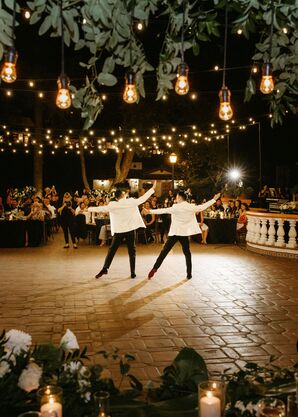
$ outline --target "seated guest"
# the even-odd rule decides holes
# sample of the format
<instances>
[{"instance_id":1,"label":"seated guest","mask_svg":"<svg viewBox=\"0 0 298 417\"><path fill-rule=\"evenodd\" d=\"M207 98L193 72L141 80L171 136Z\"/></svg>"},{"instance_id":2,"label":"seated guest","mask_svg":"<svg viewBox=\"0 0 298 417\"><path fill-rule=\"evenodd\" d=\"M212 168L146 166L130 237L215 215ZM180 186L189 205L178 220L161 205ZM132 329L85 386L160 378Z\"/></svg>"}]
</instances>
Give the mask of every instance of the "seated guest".
<instances>
[{"instance_id":1,"label":"seated guest","mask_svg":"<svg viewBox=\"0 0 298 417\"><path fill-rule=\"evenodd\" d=\"M200 217L199 229L202 237L202 241L200 242L203 244L207 244L207 239L209 228L204 222L204 213L203 211L199 213Z\"/></svg>"},{"instance_id":2,"label":"seated guest","mask_svg":"<svg viewBox=\"0 0 298 417\"><path fill-rule=\"evenodd\" d=\"M147 214L142 210L141 214L142 214L143 219L146 226L146 234L147 242L153 242L154 240L152 233L154 231L155 227L155 215L153 214ZM148 201L144 203L143 208L143 209L148 210L152 209L151 208L151 205Z\"/></svg>"},{"instance_id":3,"label":"seated guest","mask_svg":"<svg viewBox=\"0 0 298 417\"><path fill-rule=\"evenodd\" d=\"M55 219L56 217L56 208L52 205L51 205L49 197L45 197L43 200L44 205L49 212L50 214L50 219Z\"/></svg>"},{"instance_id":4,"label":"seated guest","mask_svg":"<svg viewBox=\"0 0 298 417\"><path fill-rule=\"evenodd\" d=\"M239 218L241 210L241 200L237 199L236 201L235 199L235 208L234 217Z\"/></svg>"},{"instance_id":5,"label":"seated guest","mask_svg":"<svg viewBox=\"0 0 298 417\"><path fill-rule=\"evenodd\" d=\"M225 211L226 215L230 218L235 216L235 202L233 200L229 200L228 205Z\"/></svg>"},{"instance_id":6,"label":"seated guest","mask_svg":"<svg viewBox=\"0 0 298 417\"><path fill-rule=\"evenodd\" d=\"M43 205L37 201L34 201L31 207L31 210L28 216L27 215L27 220L31 220L44 221L45 215L45 213L43 209Z\"/></svg>"},{"instance_id":7,"label":"seated guest","mask_svg":"<svg viewBox=\"0 0 298 417\"><path fill-rule=\"evenodd\" d=\"M215 203L214 207L214 211L219 212L224 212L224 209L221 198L218 198Z\"/></svg>"},{"instance_id":8,"label":"seated guest","mask_svg":"<svg viewBox=\"0 0 298 417\"><path fill-rule=\"evenodd\" d=\"M80 214L84 215L85 217L86 224L89 223L90 223L90 218L91 218L90 214L92 213L88 212L88 206L83 201L79 203L79 204L75 210L75 214L76 216Z\"/></svg>"},{"instance_id":9,"label":"seated guest","mask_svg":"<svg viewBox=\"0 0 298 417\"><path fill-rule=\"evenodd\" d=\"M112 232L111 231L111 227L110 224L104 224L106 225L102 225L100 231L98 238L100 241L100 246L104 246L107 242L108 237L108 233Z\"/></svg>"},{"instance_id":10,"label":"seated guest","mask_svg":"<svg viewBox=\"0 0 298 417\"><path fill-rule=\"evenodd\" d=\"M242 203L241 205L240 214L237 223L237 231L238 231L244 227L246 226L247 222L247 215L248 207L246 203Z\"/></svg>"}]
</instances>

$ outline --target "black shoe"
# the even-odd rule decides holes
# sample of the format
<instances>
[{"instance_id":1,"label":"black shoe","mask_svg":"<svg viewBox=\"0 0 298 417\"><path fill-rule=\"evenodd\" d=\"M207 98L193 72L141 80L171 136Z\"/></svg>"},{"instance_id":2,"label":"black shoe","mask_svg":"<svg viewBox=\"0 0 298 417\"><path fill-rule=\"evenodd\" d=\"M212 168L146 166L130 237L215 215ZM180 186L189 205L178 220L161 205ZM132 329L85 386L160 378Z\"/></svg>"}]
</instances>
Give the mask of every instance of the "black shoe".
<instances>
[{"instance_id":1,"label":"black shoe","mask_svg":"<svg viewBox=\"0 0 298 417\"><path fill-rule=\"evenodd\" d=\"M94 277L97 279L108 273L108 270L105 268L104 268Z\"/></svg>"},{"instance_id":2,"label":"black shoe","mask_svg":"<svg viewBox=\"0 0 298 417\"><path fill-rule=\"evenodd\" d=\"M136 274L135 273L131 273L131 277L132 279L136 278Z\"/></svg>"},{"instance_id":3,"label":"black shoe","mask_svg":"<svg viewBox=\"0 0 298 417\"><path fill-rule=\"evenodd\" d=\"M187 274L187 279L191 279L192 277L192 275L191 274Z\"/></svg>"}]
</instances>

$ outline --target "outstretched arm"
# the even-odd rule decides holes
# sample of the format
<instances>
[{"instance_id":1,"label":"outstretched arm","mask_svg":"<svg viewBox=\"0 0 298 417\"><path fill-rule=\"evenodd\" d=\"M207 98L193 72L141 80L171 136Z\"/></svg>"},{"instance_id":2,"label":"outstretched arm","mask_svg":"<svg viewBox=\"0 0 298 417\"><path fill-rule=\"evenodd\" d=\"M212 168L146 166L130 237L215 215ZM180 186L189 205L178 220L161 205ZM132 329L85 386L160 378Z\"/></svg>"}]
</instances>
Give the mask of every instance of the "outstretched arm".
<instances>
[{"instance_id":1,"label":"outstretched arm","mask_svg":"<svg viewBox=\"0 0 298 417\"><path fill-rule=\"evenodd\" d=\"M218 198L220 198L220 193L216 193L218 194L214 195L213 199L212 199L205 203L200 205L194 205L193 207L193 211L196 213L206 210L209 207L215 203Z\"/></svg>"},{"instance_id":2,"label":"outstretched arm","mask_svg":"<svg viewBox=\"0 0 298 417\"><path fill-rule=\"evenodd\" d=\"M157 215L160 214L171 214L173 211L173 205L172 207L157 209L148 210L148 213Z\"/></svg>"},{"instance_id":3,"label":"outstretched arm","mask_svg":"<svg viewBox=\"0 0 298 417\"><path fill-rule=\"evenodd\" d=\"M94 207L88 207L88 212L90 212L105 213L109 212L109 207L107 206L96 206Z\"/></svg>"},{"instance_id":4,"label":"outstretched arm","mask_svg":"<svg viewBox=\"0 0 298 417\"><path fill-rule=\"evenodd\" d=\"M153 193L154 195L156 184L158 182L154 181L152 188L151 188L142 196L135 200L136 205L139 205L143 204Z\"/></svg>"}]
</instances>

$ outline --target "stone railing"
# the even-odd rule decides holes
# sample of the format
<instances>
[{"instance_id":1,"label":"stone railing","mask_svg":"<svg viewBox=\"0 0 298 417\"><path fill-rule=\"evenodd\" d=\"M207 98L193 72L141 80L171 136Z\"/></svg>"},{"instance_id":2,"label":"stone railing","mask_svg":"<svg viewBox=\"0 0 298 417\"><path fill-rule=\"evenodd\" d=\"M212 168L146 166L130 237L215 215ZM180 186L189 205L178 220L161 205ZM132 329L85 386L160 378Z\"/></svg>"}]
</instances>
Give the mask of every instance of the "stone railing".
<instances>
[{"instance_id":1,"label":"stone railing","mask_svg":"<svg viewBox=\"0 0 298 417\"><path fill-rule=\"evenodd\" d=\"M294 258L298 258L297 229L298 215L288 214L269 213L257 212L248 212L247 217L248 221L247 226L247 230L246 241L248 249L256 252L264 254Z\"/></svg>"}]
</instances>

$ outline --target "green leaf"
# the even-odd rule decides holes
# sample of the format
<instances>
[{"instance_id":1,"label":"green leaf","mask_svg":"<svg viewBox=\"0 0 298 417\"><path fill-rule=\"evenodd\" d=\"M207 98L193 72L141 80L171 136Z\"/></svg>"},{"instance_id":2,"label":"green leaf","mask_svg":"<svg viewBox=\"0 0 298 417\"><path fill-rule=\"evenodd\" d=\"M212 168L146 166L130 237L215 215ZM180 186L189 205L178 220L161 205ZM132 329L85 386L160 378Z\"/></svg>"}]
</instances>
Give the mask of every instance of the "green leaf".
<instances>
[{"instance_id":1,"label":"green leaf","mask_svg":"<svg viewBox=\"0 0 298 417\"><path fill-rule=\"evenodd\" d=\"M2 30L0 30L0 41L4 44L8 46L12 45L12 41L10 37Z\"/></svg>"},{"instance_id":2,"label":"green leaf","mask_svg":"<svg viewBox=\"0 0 298 417\"><path fill-rule=\"evenodd\" d=\"M114 75L107 73L102 72L98 75L97 80L100 84L101 84L109 86L112 86L116 84L117 83L117 79Z\"/></svg>"},{"instance_id":3,"label":"green leaf","mask_svg":"<svg viewBox=\"0 0 298 417\"><path fill-rule=\"evenodd\" d=\"M111 57L107 57L105 60L102 70L103 73L112 73L114 71L115 67L115 62L113 56L109 56Z\"/></svg>"},{"instance_id":4,"label":"green leaf","mask_svg":"<svg viewBox=\"0 0 298 417\"><path fill-rule=\"evenodd\" d=\"M51 26L52 22L51 16L46 16L46 17L40 27L39 30L38 34L41 36L48 31Z\"/></svg>"}]
</instances>

